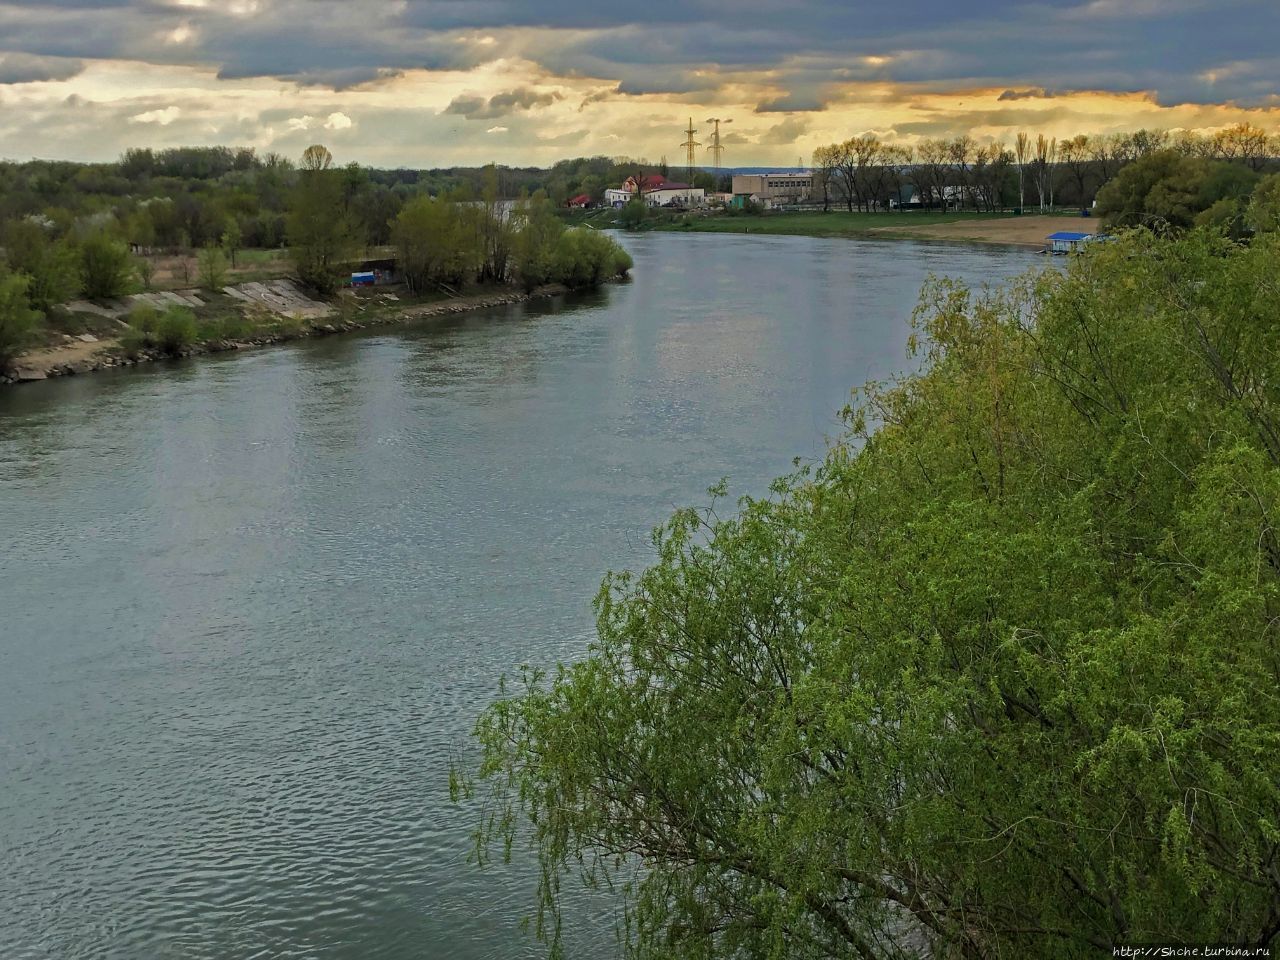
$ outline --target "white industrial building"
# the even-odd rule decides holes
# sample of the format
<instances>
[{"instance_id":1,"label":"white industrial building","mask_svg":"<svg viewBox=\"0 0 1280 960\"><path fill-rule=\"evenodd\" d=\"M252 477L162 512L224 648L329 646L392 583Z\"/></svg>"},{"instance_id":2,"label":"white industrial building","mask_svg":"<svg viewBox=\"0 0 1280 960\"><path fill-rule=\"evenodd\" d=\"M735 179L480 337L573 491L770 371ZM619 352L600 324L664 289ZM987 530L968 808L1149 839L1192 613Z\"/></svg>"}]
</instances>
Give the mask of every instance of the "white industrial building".
<instances>
[{"instance_id":1,"label":"white industrial building","mask_svg":"<svg viewBox=\"0 0 1280 960\"><path fill-rule=\"evenodd\" d=\"M702 205L705 201L705 190L687 184L669 181L660 175L644 176L641 192L645 203L652 207L673 206L689 207ZM605 190L605 202L615 206L622 205L634 199L637 191L637 181L635 177L629 177L620 188L610 188Z\"/></svg>"}]
</instances>

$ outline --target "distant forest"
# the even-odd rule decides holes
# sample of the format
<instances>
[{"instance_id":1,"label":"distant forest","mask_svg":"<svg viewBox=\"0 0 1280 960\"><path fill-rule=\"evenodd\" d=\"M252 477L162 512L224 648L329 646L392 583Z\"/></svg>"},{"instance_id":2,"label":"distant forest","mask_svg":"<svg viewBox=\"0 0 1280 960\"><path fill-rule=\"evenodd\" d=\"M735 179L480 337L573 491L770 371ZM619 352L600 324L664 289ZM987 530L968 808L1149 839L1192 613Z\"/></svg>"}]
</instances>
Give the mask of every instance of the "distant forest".
<instances>
[{"instance_id":1,"label":"distant forest","mask_svg":"<svg viewBox=\"0 0 1280 960\"><path fill-rule=\"evenodd\" d=\"M1280 137L1247 122L1205 135L1190 131L1139 130L1135 132L1077 136L1061 140L1041 135L1019 134L1012 143L982 143L967 135L949 139L927 139L912 145L897 144L868 134L818 148L813 154L814 198L824 206L873 211L908 202L939 209L968 209L991 212L1012 208L1088 207L1127 165L1155 154L1168 154L1191 162L1183 171L1191 180L1201 179L1218 164L1229 164L1256 174L1280 167Z\"/></svg>"},{"instance_id":2,"label":"distant forest","mask_svg":"<svg viewBox=\"0 0 1280 960\"><path fill-rule=\"evenodd\" d=\"M115 163L84 163L53 161L0 162L0 223L38 218L59 236L104 228L137 247L196 250L221 241L230 230L246 248L276 248L285 244L288 201L299 175L295 162L276 153L259 154L251 148L189 147L160 150L130 149ZM496 171L499 195L512 199L542 191L557 205L582 193L599 200L606 188L637 172L662 172L667 166L623 158L594 157L560 161L550 168L476 167L421 170L371 168L352 163L342 167L344 209L356 219L363 243L371 248L391 243L391 223L409 200L422 195L481 196L488 176ZM699 171L696 184L711 190L717 186L713 175Z\"/></svg>"}]
</instances>

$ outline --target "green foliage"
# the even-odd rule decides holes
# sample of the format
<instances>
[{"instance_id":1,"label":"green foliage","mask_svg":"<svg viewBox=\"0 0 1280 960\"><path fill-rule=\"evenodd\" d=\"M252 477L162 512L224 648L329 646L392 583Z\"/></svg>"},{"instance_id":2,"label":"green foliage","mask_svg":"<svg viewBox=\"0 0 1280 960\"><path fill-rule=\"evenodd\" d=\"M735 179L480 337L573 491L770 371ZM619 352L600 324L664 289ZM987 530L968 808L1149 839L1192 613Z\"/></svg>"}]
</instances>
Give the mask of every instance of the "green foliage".
<instances>
[{"instance_id":1,"label":"green foliage","mask_svg":"<svg viewBox=\"0 0 1280 960\"><path fill-rule=\"evenodd\" d=\"M355 227L343 203L344 184L342 171L329 169L318 145L308 149L307 166L302 172L292 195L286 230L291 256L300 279L324 295L332 295L340 285L342 267L359 252L360 244Z\"/></svg>"},{"instance_id":2,"label":"green foliage","mask_svg":"<svg viewBox=\"0 0 1280 960\"><path fill-rule=\"evenodd\" d=\"M584 288L595 287L607 280L625 273L632 267L632 259L609 234L587 228L570 228L561 233L556 242L552 260L553 278L571 288Z\"/></svg>"},{"instance_id":3,"label":"green foliage","mask_svg":"<svg viewBox=\"0 0 1280 960\"><path fill-rule=\"evenodd\" d=\"M135 269L144 291L151 291L155 270L155 266L152 260L147 257L141 257L136 260Z\"/></svg>"},{"instance_id":4,"label":"green foliage","mask_svg":"<svg viewBox=\"0 0 1280 960\"><path fill-rule=\"evenodd\" d=\"M623 205L618 214L618 221L623 228L629 230L638 230L650 216L650 209L642 200L634 199Z\"/></svg>"},{"instance_id":5,"label":"green foliage","mask_svg":"<svg viewBox=\"0 0 1280 960\"><path fill-rule=\"evenodd\" d=\"M1161 150L1143 157L1123 168L1117 176L1098 193L1098 208L1111 227L1165 224L1177 228L1189 228L1204 213L1225 199L1244 204L1259 176L1247 167L1221 161L1211 161L1183 155L1171 150ZM1226 205L1220 205L1216 212L1198 221L1220 223L1225 219Z\"/></svg>"},{"instance_id":6,"label":"green foliage","mask_svg":"<svg viewBox=\"0 0 1280 960\"><path fill-rule=\"evenodd\" d=\"M1222 198L1196 216L1194 224L1214 229L1233 239L1243 239L1248 232L1246 219L1247 202L1236 198Z\"/></svg>"},{"instance_id":7,"label":"green foliage","mask_svg":"<svg viewBox=\"0 0 1280 960\"><path fill-rule=\"evenodd\" d=\"M220 290L226 285L228 264L226 255L221 248L210 244L203 249L198 257L200 283L203 288L216 291Z\"/></svg>"},{"instance_id":8,"label":"green foliage","mask_svg":"<svg viewBox=\"0 0 1280 960\"><path fill-rule=\"evenodd\" d=\"M30 336L38 323L41 315L30 306L28 289L29 281L25 276L11 272L0 266L0 370L6 369L11 361L26 347Z\"/></svg>"},{"instance_id":9,"label":"green foliage","mask_svg":"<svg viewBox=\"0 0 1280 960\"><path fill-rule=\"evenodd\" d=\"M391 232L392 242L396 248L401 270L411 291L418 295L441 284L458 287L477 276L484 261L484 251L481 233L477 228L477 221L483 212L474 206L448 198L418 197L406 204L393 223Z\"/></svg>"},{"instance_id":10,"label":"green foliage","mask_svg":"<svg viewBox=\"0 0 1280 960\"><path fill-rule=\"evenodd\" d=\"M563 224L557 216L549 199L544 194L538 193L522 206L517 215L518 227L513 246L513 255L515 276L527 292L556 280L556 258L557 244L565 229Z\"/></svg>"},{"instance_id":11,"label":"green foliage","mask_svg":"<svg viewBox=\"0 0 1280 960\"><path fill-rule=\"evenodd\" d=\"M74 297L78 287L76 253L65 242L54 238L49 227L32 219L25 219L7 224L2 238L5 255L11 268L28 278L27 292L32 309L43 312Z\"/></svg>"},{"instance_id":12,"label":"green foliage","mask_svg":"<svg viewBox=\"0 0 1280 960\"><path fill-rule=\"evenodd\" d=\"M243 234L238 220L234 217L229 219L220 239L220 245L229 260L232 267L236 267L238 255L243 244Z\"/></svg>"},{"instance_id":13,"label":"green foliage","mask_svg":"<svg viewBox=\"0 0 1280 960\"><path fill-rule=\"evenodd\" d=\"M682 511L655 536L656 563L638 576L610 576L597 599L598 639L588 656L549 675L531 669L481 717L482 762L474 778L455 770L455 789L487 792L478 853L529 839L542 864L540 932L555 943L562 881L572 873L619 884L631 957L1099 957L1121 942L1274 942L1280 883L1280 449L1280 237L1260 237L1247 249L1205 230L1173 240L1137 231L1002 292L979 294L947 281L927 287L918 315L924 364L920 374L866 388L846 413L849 431L818 466L778 482L768 500L742 500L736 513Z\"/></svg>"},{"instance_id":14,"label":"green foliage","mask_svg":"<svg viewBox=\"0 0 1280 960\"><path fill-rule=\"evenodd\" d=\"M175 307L162 311L148 304L139 304L129 313L127 321L131 329L122 340L125 350L135 354L145 349L152 349L171 355L177 355L196 343L199 338L199 328L194 312L184 307Z\"/></svg>"},{"instance_id":15,"label":"green foliage","mask_svg":"<svg viewBox=\"0 0 1280 960\"><path fill-rule=\"evenodd\" d=\"M83 295L91 299L106 299L118 297L127 293L133 278L133 260L126 245L103 230L99 230L92 233L81 242L79 248L80 281Z\"/></svg>"},{"instance_id":16,"label":"green foliage","mask_svg":"<svg viewBox=\"0 0 1280 960\"><path fill-rule=\"evenodd\" d=\"M1273 174L1259 183L1253 195L1248 208L1246 217L1249 227L1257 233L1269 233L1280 231L1280 174Z\"/></svg>"}]
</instances>

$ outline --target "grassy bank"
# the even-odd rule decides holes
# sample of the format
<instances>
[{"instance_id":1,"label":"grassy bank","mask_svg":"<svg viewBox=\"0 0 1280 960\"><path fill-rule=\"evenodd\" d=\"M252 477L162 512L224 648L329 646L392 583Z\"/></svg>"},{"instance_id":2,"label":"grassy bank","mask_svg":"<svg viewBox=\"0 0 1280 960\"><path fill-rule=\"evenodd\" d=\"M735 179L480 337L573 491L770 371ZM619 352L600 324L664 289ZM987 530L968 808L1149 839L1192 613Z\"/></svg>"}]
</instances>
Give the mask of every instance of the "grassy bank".
<instances>
[{"instance_id":1,"label":"grassy bank","mask_svg":"<svg viewBox=\"0 0 1280 960\"><path fill-rule=\"evenodd\" d=\"M829 238L924 239L1041 247L1049 233L1079 225L1081 230L1092 231L1100 226L1097 221L1080 218L1070 212L1017 215L1011 213L933 212L922 211L865 213L839 210L825 211L744 213L698 211L685 213L658 209L652 211L639 228L643 231L802 236ZM621 226L618 211L611 209L562 212L565 221L598 229L613 229Z\"/></svg>"},{"instance_id":2,"label":"grassy bank","mask_svg":"<svg viewBox=\"0 0 1280 960\"><path fill-rule=\"evenodd\" d=\"M909 231L921 227L955 223L1015 219L1008 214L910 212L902 213L873 213L838 211L812 211L730 215L688 216L662 220L655 224L654 229L670 231L689 231L727 233L751 233L829 237L883 235L900 230Z\"/></svg>"}]
</instances>

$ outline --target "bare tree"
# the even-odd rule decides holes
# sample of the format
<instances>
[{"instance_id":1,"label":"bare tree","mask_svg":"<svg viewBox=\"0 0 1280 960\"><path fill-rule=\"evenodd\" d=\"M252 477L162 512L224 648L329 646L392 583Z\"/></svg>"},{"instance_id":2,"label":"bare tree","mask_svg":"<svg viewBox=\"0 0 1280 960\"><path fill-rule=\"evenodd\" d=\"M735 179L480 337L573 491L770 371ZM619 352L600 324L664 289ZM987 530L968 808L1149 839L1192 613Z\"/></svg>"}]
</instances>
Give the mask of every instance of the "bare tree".
<instances>
[{"instance_id":1,"label":"bare tree","mask_svg":"<svg viewBox=\"0 0 1280 960\"><path fill-rule=\"evenodd\" d=\"M832 182L837 174L837 165L839 150L837 145L832 144L815 149L812 162L814 170L815 187L820 187L822 194L823 209L825 213L830 210L830 195Z\"/></svg>"},{"instance_id":2,"label":"bare tree","mask_svg":"<svg viewBox=\"0 0 1280 960\"><path fill-rule=\"evenodd\" d=\"M1024 132L1019 132L1015 141L1015 156L1018 169L1019 195L1019 210L1025 209L1025 185L1027 169L1032 157L1029 135Z\"/></svg>"},{"instance_id":3,"label":"bare tree","mask_svg":"<svg viewBox=\"0 0 1280 960\"><path fill-rule=\"evenodd\" d=\"M871 182L872 176L871 172L877 162L881 149L880 141L874 135L866 134L849 141L849 150L852 156L855 172L855 187L860 208L870 211L872 198Z\"/></svg>"},{"instance_id":4,"label":"bare tree","mask_svg":"<svg viewBox=\"0 0 1280 960\"><path fill-rule=\"evenodd\" d=\"M300 168L305 171L314 172L327 170L332 166L333 158L329 150L321 144L314 144L306 148L302 155Z\"/></svg>"},{"instance_id":5,"label":"bare tree","mask_svg":"<svg viewBox=\"0 0 1280 960\"><path fill-rule=\"evenodd\" d=\"M1215 150L1214 140L1192 130L1181 130L1171 138L1171 148L1184 156L1195 157L1209 157L1213 155Z\"/></svg>"},{"instance_id":6,"label":"bare tree","mask_svg":"<svg viewBox=\"0 0 1280 960\"><path fill-rule=\"evenodd\" d=\"M1212 138L1213 154L1225 160L1239 160L1246 163L1254 170L1260 170L1265 163L1269 149L1269 140L1267 132L1246 121L1219 131Z\"/></svg>"},{"instance_id":7,"label":"bare tree","mask_svg":"<svg viewBox=\"0 0 1280 960\"><path fill-rule=\"evenodd\" d=\"M993 212L1002 206L1002 193L1005 177L1009 166L1013 161L1013 156L1002 143L997 142L978 149L972 167L972 177L976 205L983 210Z\"/></svg>"},{"instance_id":8,"label":"bare tree","mask_svg":"<svg viewBox=\"0 0 1280 960\"><path fill-rule=\"evenodd\" d=\"M1056 138L1047 138L1041 134L1037 138L1034 163L1035 181L1041 212L1052 206L1052 186L1053 172L1056 161L1057 145Z\"/></svg>"},{"instance_id":9,"label":"bare tree","mask_svg":"<svg viewBox=\"0 0 1280 960\"><path fill-rule=\"evenodd\" d=\"M888 144L880 143L870 168L867 191L870 199L878 207L887 206L889 198L900 193L901 177L902 169L910 163L911 153L909 149Z\"/></svg>"},{"instance_id":10,"label":"bare tree","mask_svg":"<svg viewBox=\"0 0 1280 960\"><path fill-rule=\"evenodd\" d=\"M915 168L917 187L921 188L930 202L935 203L945 212L947 201L946 190L948 183L951 152L949 142L940 140L923 140L918 146L917 153L919 160Z\"/></svg>"},{"instance_id":11,"label":"bare tree","mask_svg":"<svg viewBox=\"0 0 1280 960\"><path fill-rule=\"evenodd\" d=\"M854 140L850 139L834 146L835 152L835 168L837 175L837 179L842 189L847 210L852 213L859 196L858 189L858 161L854 149Z\"/></svg>"},{"instance_id":12,"label":"bare tree","mask_svg":"<svg viewBox=\"0 0 1280 960\"><path fill-rule=\"evenodd\" d=\"M1109 182L1114 176L1120 164L1119 149L1120 135L1114 134L1093 136L1090 140L1090 154L1099 175L1099 188Z\"/></svg>"},{"instance_id":13,"label":"bare tree","mask_svg":"<svg viewBox=\"0 0 1280 960\"><path fill-rule=\"evenodd\" d=\"M970 169L976 147L975 141L967 134L951 140L947 145L953 184L961 190L962 195L971 205L976 206Z\"/></svg>"},{"instance_id":14,"label":"bare tree","mask_svg":"<svg viewBox=\"0 0 1280 960\"><path fill-rule=\"evenodd\" d=\"M1087 180L1092 159L1091 142L1087 135L1079 135L1062 142L1060 148L1061 158L1076 188L1078 202L1082 208L1088 207Z\"/></svg>"}]
</instances>

